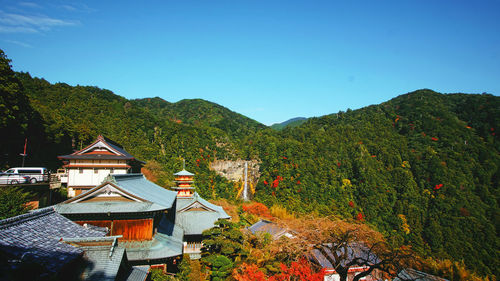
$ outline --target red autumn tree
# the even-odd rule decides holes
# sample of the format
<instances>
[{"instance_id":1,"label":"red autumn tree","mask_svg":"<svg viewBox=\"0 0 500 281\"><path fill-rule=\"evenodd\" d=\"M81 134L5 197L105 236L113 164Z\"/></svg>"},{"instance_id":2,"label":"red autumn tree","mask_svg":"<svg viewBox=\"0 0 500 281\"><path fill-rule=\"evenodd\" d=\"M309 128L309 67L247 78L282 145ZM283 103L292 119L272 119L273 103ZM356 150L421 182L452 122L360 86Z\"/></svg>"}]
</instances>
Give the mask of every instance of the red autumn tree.
<instances>
[{"instance_id":1,"label":"red autumn tree","mask_svg":"<svg viewBox=\"0 0 500 281\"><path fill-rule=\"evenodd\" d=\"M251 204L242 206L243 211L244 211L248 213L262 217L269 218L273 217L272 216L267 206L261 203L256 202Z\"/></svg>"},{"instance_id":2,"label":"red autumn tree","mask_svg":"<svg viewBox=\"0 0 500 281\"><path fill-rule=\"evenodd\" d=\"M297 280L318 281L322 281L324 277L325 273L325 268L318 272L314 272L311 268L310 263L304 258L299 261L291 263L290 268L284 264L280 265L281 269L281 273L271 276L267 276L264 272L260 271L257 265L252 264L250 265L244 263L238 268L234 270L232 276L235 280L240 281L282 281Z\"/></svg>"}]
</instances>

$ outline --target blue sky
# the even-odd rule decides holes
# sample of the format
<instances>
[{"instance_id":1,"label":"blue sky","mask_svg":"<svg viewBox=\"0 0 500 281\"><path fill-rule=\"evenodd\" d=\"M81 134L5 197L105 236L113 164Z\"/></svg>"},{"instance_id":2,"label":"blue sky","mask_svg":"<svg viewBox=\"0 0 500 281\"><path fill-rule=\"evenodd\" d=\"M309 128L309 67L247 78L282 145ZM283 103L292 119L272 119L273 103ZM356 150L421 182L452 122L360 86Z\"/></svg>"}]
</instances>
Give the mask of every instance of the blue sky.
<instances>
[{"instance_id":1,"label":"blue sky","mask_svg":"<svg viewBox=\"0 0 500 281\"><path fill-rule=\"evenodd\" d=\"M300 116L313 117L384 102L394 97L417 89L428 88L441 92L489 93L500 95L500 0L456 1L373 1L292 1L257 0L203 1L74 1L70 0L22 1L0 0L0 46L11 60L14 70L25 71L54 83L63 82L73 85L94 85L130 99L159 96L170 102L188 98L200 98L215 102L267 125Z\"/></svg>"}]
</instances>

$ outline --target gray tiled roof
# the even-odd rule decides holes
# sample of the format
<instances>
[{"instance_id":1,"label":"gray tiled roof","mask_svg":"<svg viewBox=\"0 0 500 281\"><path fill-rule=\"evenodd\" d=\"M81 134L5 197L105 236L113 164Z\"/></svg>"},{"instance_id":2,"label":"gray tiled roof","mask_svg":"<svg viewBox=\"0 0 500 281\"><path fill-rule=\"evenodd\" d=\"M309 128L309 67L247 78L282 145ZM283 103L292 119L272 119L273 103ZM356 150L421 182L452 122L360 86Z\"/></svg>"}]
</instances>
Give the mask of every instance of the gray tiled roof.
<instances>
[{"instance_id":1,"label":"gray tiled roof","mask_svg":"<svg viewBox=\"0 0 500 281\"><path fill-rule=\"evenodd\" d=\"M135 158L131 154L124 150L122 146L107 138L102 136L98 136L98 138L90 145L81 150L68 155L57 156L59 157L57 158L64 159L119 159L126 159L130 160ZM95 145L100 142L108 146L113 150L117 152L122 155L95 154L89 155L81 155L80 153ZM109 156L114 156L114 158L109 158Z\"/></svg>"},{"instance_id":2,"label":"gray tiled roof","mask_svg":"<svg viewBox=\"0 0 500 281\"><path fill-rule=\"evenodd\" d=\"M99 280L107 281L105 280L113 281L115 280L121 263L124 258L125 250L123 247L119 247L115 248L112 255L110 257L110 246L92 246L90 247L81 247L84 251L84 257L89 263L83 273L83 279L89 281L101 281Z\"/></svg>"},{"instance_id":3,"label":"gray tiled roof","mask_svg":"<svg viewBox=\"0 0 500 281\"><path fill-rule=\"evenodd\" d=\"M448 281L447 279L441 278L427 273L410 268L408 268L399 272L396 278L392 279L395 281L403 281L407 280L420 281Z\"/></svg>"},{"instance_id":4,"label":"gray tiled roof","mask_svg":"<svg viewBox=\"0 0 500 281\"><path fill-rule=\"evenodd\" d=\"M112 178L116 183L119 187L136 196L165 207L166 208L171 208L176 198L177 194L176 192L166 189L149 181L141 174L124 174L122 175L112 175Z\"/></svg>"},{"instance_id":5,"label":"gray tiled roof","mask_svg":"<svg viewBox=\"0 0 500 281\"><path fill-rule=\"evenodd\" d=\"M279 226L277 224L270 221L265 220L261 220L249 227L248 228L249 231L253 234L260 232L264 233L268 233L273 236L274 240L286 234L287 233L287 229Z\"/></svg>"},{"instance_id":6,"label":"gray tiled roof","mask_svg":"<svg viewBox=\"0 0 500 281\"><path fill-rule=\"evenodd\" d=\"M150 266L146 265L147 266L133 266L130 274L126 280L127 281L145 281L147 277L149 272Z\"/></svg>"},{"instance_id":7,"label":"gray tiled roof","mask_svg":"<svg viewBox=\"0 0 500 281\"><path fill-rule=\"evenodd\" d=\"M183 228L186 235L199 235L205 230L214 227L214 223L219 219L229 219L230 217L223 209L222 207L215 205L202 198L195 192L191 198L178 198L176 205L176 214L175 223ZM198 203L210 209L206 211L197 210L191 211L182 211L194 203Z\"/></svg>"},{"instance_id":8,"label":"gray tiled roof","mask_svg":"<svg viewBox=\"0 0 500 281\"><path fill-rule=\"evenodd\" d=\"M29 259L41 265L50 272L58 272L65 264L82 255L83 250L61 242L62 237L76 238L79 237L102 237L107 233L97 230L84 228L59 214L55 212L53 207L47 207L22 215L6 219L0 221L0 250L15 259L22 260Z\"/></svg>"},{"instance_id":9,"label":"gray tiled roof","mask_svg":"<svg viewBox=\"0 0 500 281\"><path fill-rule=\"evenodd\" d=\"M74 204L59 204L55 206L57 212L64 215L75 214L93 214L108 213L115 214L119 213L140 212L149 212L156 211L165 210L166 208L162 206L155 203L147 202L130 202L108 201L103 201L99 202L81 202Z\"/></svg>"}]
</instances>

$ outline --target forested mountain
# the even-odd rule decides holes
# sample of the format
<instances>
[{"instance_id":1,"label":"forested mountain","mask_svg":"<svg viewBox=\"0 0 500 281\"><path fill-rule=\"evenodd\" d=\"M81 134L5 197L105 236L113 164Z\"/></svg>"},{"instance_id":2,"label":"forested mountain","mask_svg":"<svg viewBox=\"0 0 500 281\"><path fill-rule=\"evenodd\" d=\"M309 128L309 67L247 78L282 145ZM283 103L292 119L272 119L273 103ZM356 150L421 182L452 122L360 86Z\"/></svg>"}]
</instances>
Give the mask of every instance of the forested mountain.
<instances>
[{"instance_id":1,"label":"forested mountain","mask_svg":"<svg viewBox=\"0 0 500 281\"><path fill-rule=\"evenodd\" d=\"M310 212L366 222L385 234L395 244L410 244L419 254L464 261L468 267L482 274L499 275L499 214L498 201L500 174L500 147L497 131L500 126L500 98L492 95L442 94L429 90L421 90L403 95L381 104L310 119L299 126L276 131L219 105L203 100L187 100L171 103L159 98L128 100L98 87L72 86L62 83L53 84L25 73L13 73L2 51L0 86L1 93L0 132L11 137L1 139L1 168L20 165L24 138L28 139L28 165L43 165L55 170L61 164L55 157L87 145L100 133L123 145L125 149L141 160L148 162L147 168L154 173L160 185L169 186L173 173L180 169L184 157L188 169L196 174L197 191L207 198L236 198L236 186L209 169L209 163L216 159L254 159L260 161L260 175L254 199L269 205L280 205L298 214Z\"/></svg>"},{"instance_id":2,"label":"forested mountain","mask_svg":"<svg viewBox=\"0 0 500 281\"><path fill-rule=\"evenodd\" d=\"M257 189L257 199L271 205L277 202L285 202L290 209L302 212L316 212L367 221L398 243L413 245L414 249L421 254L463 260L470 266L483 273L498 273L498 195L500 158L499 142L496 130L500 123L500 98L490 95L441 94L428 90L421 90L394 98L388 102L354 111L343 112L309 120L299 127L282 131L279 136L260 135L252 140L254 145L248 146L250 155L262 157L262 177Z\"/></svg>"},{"instance_id":3,"label":"forested mountain","mask_svg":"<svg viewBox=\"0 0 500 281\"><path fill-rule=\"evenodd\" d=\"M304 123L307 119L308 118L302 117L296 117L280 123L276 123L271 125L270 127L276 130L281 130L285 128L286 127L296 127Z\"/></svg>"}]
</instances>

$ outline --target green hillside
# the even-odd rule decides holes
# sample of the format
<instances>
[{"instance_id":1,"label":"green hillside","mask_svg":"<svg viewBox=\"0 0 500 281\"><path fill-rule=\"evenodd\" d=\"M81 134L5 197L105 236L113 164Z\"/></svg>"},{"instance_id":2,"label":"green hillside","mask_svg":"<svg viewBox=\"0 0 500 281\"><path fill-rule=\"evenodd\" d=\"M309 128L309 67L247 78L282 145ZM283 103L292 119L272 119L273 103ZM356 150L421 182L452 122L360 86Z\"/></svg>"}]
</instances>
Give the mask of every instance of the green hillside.
<instances>
[{"instance_id":1,"label":"green hillside","mask_svg":"<svg viewBox=\"0 0 500 281\"><path fill-rule=\"evenodd\" d=\"M299 214L314 213L367 222L385 234L394 244L410 244L420 255L464 261L468 267L484 275L498 275L499 261L499 214L498 201L500 174L500 147L497 131L500 127L500 98L492 95L442 94L427 90L421 90L400 96L382 104L310 119L299 126L276 131L219 105L203 100L187 100L171 103L159 98L128 100L98 87L72 86L62 83L53 84L25 73L13 73L6 57L0 53L0 108L0 134L10 137L0 139L1 168L19 165L25 137L28 141L27 165L43 165L55 170L61 164L56 157L89 144L100 133L123 145L126 150L148 164L150 169L156 171L159 183L165 186L170 184L172 173L179 170L184 157L188 169L196 174L197 191L207 198L235 198L236 192L234 185L210 170L208 165L215 159L254 159L259 160L261 177L256 187L255 199L270 206L277 204Z\"/></svg>"},{"instance_id":2,"label":"green hillside","mask_svg":"<svg viewBox=\"0 0 500 281\"><path fill-rule=\"evenodd\" d=\"M279 137L262 136L255 140L254 156L261 156L263 175L257 189L256 198L270 205L280 202L292 210L304 213L315 212L347 218L362 219L375 226L398 244L411 244L420 254L466 261L467 265L484 274L498 274L498 195L500 158L498 137L495 133L500 124L500 98L490 95L467 95L463 94L445 95L428 90L421 90L394 98L388 102L354 111L343 112L313 119L299 127L282 131Z\"/></svg>"},{"instance_id":3,"label":"green hillside","mask_svg":"<svg viewBox=\"0 0 500 281\"><path fill-rule=\"evenodd\" d=\"M287 127L296 127L302 124L307 121L307 118L301 117L296 117L280 123L276 123L270 126L273 129L278 131L283 129Z\"/></svg>"}]
</instances>

